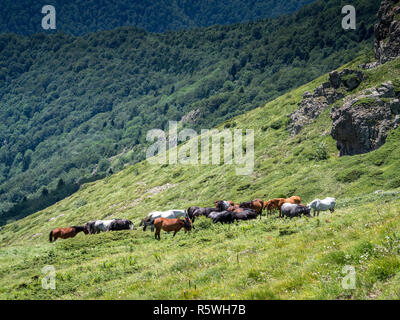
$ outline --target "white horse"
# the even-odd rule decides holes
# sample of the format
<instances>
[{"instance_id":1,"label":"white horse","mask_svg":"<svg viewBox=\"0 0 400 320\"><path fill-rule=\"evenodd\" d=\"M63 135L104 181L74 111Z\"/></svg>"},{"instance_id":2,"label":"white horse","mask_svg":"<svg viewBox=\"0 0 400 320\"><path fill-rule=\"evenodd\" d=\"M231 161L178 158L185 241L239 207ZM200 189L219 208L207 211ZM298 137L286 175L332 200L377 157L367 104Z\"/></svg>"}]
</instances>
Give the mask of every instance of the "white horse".
<instances>
[{"instance_id":1,"label":"white horse","mask_svg":"<svg viewBox=\"0 0 400 320\"><path fill-rule=\"evenodd\" d=\"M320 211L326 211L330 210L331 213L333 213L335 209L336 201L336 199L331 197L328 197L322 200L318 199L313 200L308 206L311 209L313 209L313 215L315 216L317 212L317 216L319 216Z\"/></svg>"},{"instance_id":2,"label":"white horse","mask_svg":"<svg viewBox=\"0 0 400 320\"><path fill-rule=\"evenodd\" d=\"M181 217L188 217L187 211L185 210L170 210L166 211L156 211L149 214L141 221L139 226L145 225L144 226L143 231L145 231L147 226L151 225L151 229L153 232L154 228L154 227L153 223L155 219L160 218L175 219Z\"/></svg>"}]
</instances>

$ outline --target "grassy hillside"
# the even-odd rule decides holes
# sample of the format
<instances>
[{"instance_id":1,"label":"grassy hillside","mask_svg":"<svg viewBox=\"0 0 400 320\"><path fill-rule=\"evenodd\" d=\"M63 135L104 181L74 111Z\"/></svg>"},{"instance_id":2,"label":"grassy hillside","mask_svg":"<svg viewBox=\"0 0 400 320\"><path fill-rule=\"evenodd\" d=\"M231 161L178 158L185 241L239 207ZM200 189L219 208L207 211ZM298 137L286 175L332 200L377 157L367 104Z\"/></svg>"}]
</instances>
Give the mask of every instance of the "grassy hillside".
<instances>
[{"instance_id":1,"label":"grassy hillside","mask_svg":"<svg viewBox=\"0 0 400 320\"><path fill-rule=\"evenodd\" d=\"M399 299L400 263L399 251L400 231L400 174L398 170L400 158L400 128L391 132L385 145L370 154L338 158L335 143L329 134L331 126L328 109L312 124L304 128L298 136L290 137L286 128L288 115L296 109L304 91L313 89L327 79L326 75L261 107L233 119L218 127L251 128L255 129L255 170L252 176L236 176L234 166L190 166L176 165L155 167L146 162L139 163L103 180L84 185L76 194L43 211L16 222L6 225L0 233L0 298L77 299L215 299ZM48 243L48 232L55 227L82 224L90 220L114 217L131 219L137 225L141 218L151 211L187 207L194 205L210 206L217 199L228 199L238 202L260 197L264 199L291 194L300 195L306 203L317 197L333 196L337 198L337 210L334 214L322 213L319 218L286 220L273 217L231 225L215 225L203 218L196 222L196 229L189 234L179 233L174 239L171 234L162 233L160 242L154 240L154 234L140 230L106 233L88 236L80 234L75 239ZM399 79L400 58L385 65L366 72L366 81L354 92L392 80ZM57 271L57 291L41 289L41 267L53 264ZM353 265L357 273L357 286L355 290L344 290L341 286L344 265ZM328 155L327 160L316 160L315 145L325 149ZM354 68L367 59L361 58L347 66Z\"/></svg>"},{"instance_id":2,"label":"grassy hillside","mask_svg":"<svg viewBox=\"0 0 400 320\"><path fill-rule=\"evenodd\" d=\"M28 37L9 35L0 35L0 211L6 212L16 204L50 193L56 198L67 191L54 192L61 177L69 189L75 189L75 183L83 177L91 179L93 175L103 176L111 169L116 172L127 165L144 159L143 147L146 143L146 132L150 129L166 127L169 120L179 120L194 111L197 115L194 124L186 123L190 127L211 128L229 119L253 109L354 59L363 48L370 48L372 44L373 28L379 3L363 0L356 0L358 27L356 31L342 30L340 10L343 0L320 0L289 16L230 26L220 26L160 34L153 34L131 27L89 34L83 37L75 37L60 33L53 35L38 34ZM27 201L22 205L28 205L28 211L49 203L48 198L42 197L37 204Z\"/></svg>"},{"instance_id":3,"label":"grassy hillside","mask_svg":"<svg viewBox=\"0 0 400 320\"><path fill-rule=\"evenodd\" d=\"M314 0L255 0L251 1L237 0L213 0L209 1L179 0L159 0L155 1L145 0L135 0L131 1L117 0L84 1L80 0L54 0L50 3L57 9L57 30L77 35L82 35L101 30L108 30L123 26L133 26L145 29L151 32L163 32L167 30L175 30L219 24L229 24L247 21L253 21L264 18L290 13L313 1ZM0 33L6 33L10 32L25 35L42 32L41 21L44 16L41 12L43 6L50 4L44 1L17 0L19 1L3 0L2 5L3 9L0 13Z\"/></svg>"}]
</instances>

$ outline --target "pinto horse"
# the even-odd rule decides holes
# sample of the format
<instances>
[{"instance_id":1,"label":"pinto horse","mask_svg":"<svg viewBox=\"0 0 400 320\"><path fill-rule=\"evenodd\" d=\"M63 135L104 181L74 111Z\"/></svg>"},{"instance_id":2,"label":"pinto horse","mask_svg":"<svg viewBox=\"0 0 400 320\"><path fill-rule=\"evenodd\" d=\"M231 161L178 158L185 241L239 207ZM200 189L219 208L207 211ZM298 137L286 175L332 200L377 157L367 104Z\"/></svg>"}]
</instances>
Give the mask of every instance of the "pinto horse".
<instances>
[{"instance_id":1,"label":"pinto horse","mask_svg":"<svg viewBox=\"0 0 400 320\"><path fill-rule=\"evenodd\" d=\"M264 210L264 201L260 199L256 199L248 202L244 202L239 205L240 208L245 208L254 210L260 217L260 219L261 219L263 208Z\"/></svg>"},{"instance_id":2,"label":"pinto horse","mask_svg":"<svg viewBox=\"0 0 400 320\"><path fill-rule=\"evenodd\" d=\"M162 212L160 211L156 211L149 214L143 219L141 221L139 226L143 226L143 231L145 231L147 227L147 226L151 226L151 230L153 233L154 229L154 223L155 219L160 218L175 219L181 217L185 217L193 218L188 215L188 214L186 210L170 210Z\"/></svg>"},{"instance_id":3,"label":"pinto horse","mask_svg":"<svg viewBox=\"0 0 400 320\"><path fill-rule=\"evenodd\" d=\"M227 210L230 206L231 207L235 206L234 202L230 201L218 200L216 201L215 202L215 208L218 208L220 212L221 211Z\"/></svg>"},{"instance_id":4,"label":"pinto horse","mask_svg":"<svg viewBox=\"0 0 400 320\"><path fill-rule=\"evenodd\" d=\"M154 225L156 230L155 233L155 239L161 240L160 239L160 233L161 229L168 232L174 231L173 237L174 236L175 238L176 233L180 231L183 227L185 231L185 233L191 230L192 228L192 221L187 216L184 220L180 219L157 218L154 221Z\"/></svg>"},{"instance_id":5,"label":"pinto horse","mask_svg":"<svg viewBox=\"0 0 400 320\"><path fill-rule=\"evenodd\" d=\"M98 220L89 222L84 225L85 229L87 229L88 233L92 234L96 234L102 232L106 232L110 231L110 228L111 224L116 220L114 219L112 220Z\"/></svg>"},{"instance_id":6,"label":"pinto horse","mask_svg":"<svg viewBox=\"0 0 400 320\"><path fill-rule=\"evenodd\" d=\"M49 235L49 241L51 242L55 241L59 238L66 239L75 237L79 232L83 232L86 234L88 234L87 230L82 226L72 226L74 227L62 228L57 228L51 231Z\"/></svg>"}]
</instances>

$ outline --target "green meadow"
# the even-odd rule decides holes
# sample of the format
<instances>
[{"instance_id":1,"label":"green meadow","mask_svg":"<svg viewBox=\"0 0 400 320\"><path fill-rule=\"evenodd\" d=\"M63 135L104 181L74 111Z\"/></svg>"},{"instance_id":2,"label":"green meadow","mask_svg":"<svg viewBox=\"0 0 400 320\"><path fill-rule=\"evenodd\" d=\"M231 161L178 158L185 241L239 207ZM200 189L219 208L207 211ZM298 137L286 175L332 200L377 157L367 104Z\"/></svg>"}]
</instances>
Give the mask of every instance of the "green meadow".
<instances>
[{"instance_id":1,"label":"green meadow","mask_svg":"<svg viewBox=\"0 0 400 320\"><path fill-rule=\"evenodd\" d=\"M390 133L384 146L368 154L339 158L335 142L330 136L331 122L328 107L313 124L303 128L299 135L290 138L287 128L289 114L297 109L305 91L311 91L328 79L326 75L254 110L226 122L216 129L253 129L255 133L255 168L251 176L236 176L236 165L152 165L146 161L136 164L102 180L86 184L75 194L42 211L17 221L9 221L0 232L0 299L400 299L400 128ZM196 219L194 230L186 234L181 230L174 239L171 234L161 233L161 241L156 241L152 232L140 229L91 235L78 234L75 238L48 243L49 232L54 228L81 225L93 219L124 218L132 220L137 228L141 219L151 211L174 209L186 209L190 206L212 206L215 200L224 199L240 202L258 198L266 199L299 194L306 204L316 198L337 197L336 213L323 213L315 218L279 219L275 216L229 225L214 225L206 218ZM390 80L397 85L400 80L400 58L373 70L365 71L366 79L352 94ZM50 264L56 268L56 290L44 290L41 285L43 277L42 268ZM354 266L356 273L356 289L344 289L341 282L347 273L342 272L345 266ZM355 68L368 60L363 56L344 67Z\"/></svg>"}]
</instances>

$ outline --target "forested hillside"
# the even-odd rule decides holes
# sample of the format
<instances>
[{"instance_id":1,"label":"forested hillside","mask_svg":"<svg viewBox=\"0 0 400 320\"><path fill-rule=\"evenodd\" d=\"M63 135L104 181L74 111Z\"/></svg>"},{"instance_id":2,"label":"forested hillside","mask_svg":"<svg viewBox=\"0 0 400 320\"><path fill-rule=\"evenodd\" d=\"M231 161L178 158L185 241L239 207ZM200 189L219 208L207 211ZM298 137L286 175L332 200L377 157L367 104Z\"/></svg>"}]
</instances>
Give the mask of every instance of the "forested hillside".
<instances>
[{"instance_id":1,"label":"forested hillside","mask_svg":"<svg viewBox=\"0 0 400 320\"><path fill-rule=\"evenodd\" d=\"M251 176L237 176L235 165L152 165L147 161L133 165L108 178L85 185L72 196L40 212L4 226L0 232L0 299L233 299L347 299L400 299L400 170L400 127L389 132L387 142L377 150L361 155L339 157L335 141L329 133L332 127L331 106L327 106L316 120L304 127L299 134L291 137L286 123L289 114L297 110L305 92L312 92L329 79L325 76L296 89L263 106L228 121L216 128L221 130L227 126L255 130L255 168ZM200 217L194 223L195 229L186 234L182 230L175 236L162 232L160 241L154 240L154 233L142 229L106 232L89 235L79 234L74 238L49 243L49 232L55 228L82 225L88 221L119 218L131 219L137 228L140 220L152 211L187 208L191 206L212 206L215 200L226 199L238 203L256 198L267 199L298 194L305 205L316 198L336 197L335 213L325 212L312 218L278 219L277 215L231 224L214 224L210 218ZM350 97L389 82L396 83L396 91L400 96L400 58L369 70L361 70L357 66L370 60L362 57L344 67L364 72L365 77L360 86L338 101L340 106ZM56 271L56 290L43 290L44 266L52 266ZM353 266L356 273L356 286L350 289L342 285L348 266ZM371 107L379 110L379 104Z\"/></svg>"},{"instance_id":2,"label":"forested hillside","mask_svg":"<svg viewBox=\"0 0 400 320\"><path fill-rule=\"evenodd\" d=\"M363 0L355 1L358 11L358 30L346 31L341 28L341 8L346 2L337 0L321 1L299 10L292 16L230 26L220 26L154 35L132 27L127 27L76 37L64 34L49 35L39 34L28 37L13 35L0 35L0 209L6 211L16 204L38 194L46 205L50 200L46 197L62 189L52 202L76 189L76 181L83 177L90 179L104 176L111 168L114 173L126 164L144 159L146 131L155 128L166 129L169 120L178 120L194 110L195 122L187 124L194 128L210 128L228 119L252 109L353 59L361 50L372 46L373 25L379 3Z\"/></svg>"},{"instance_id":3,"label":"forested hillside","mask_svg":"<svg viewBox=\"0 0 400 320\"><path fill-rule=\"evenodd\" d=\"M155 1L145 0L62 0L44 1L20 0L16 1L5 0L1 2L2 9L0 13L0 34L9 32L27 35L43 31L41 25L41 21L44 16L41 12L42 6L51 4L56 8L57 30L76 35L83 35L93 31L108 30L123 26L133 26L144 29L150 32L162 32L168 30L176 30L220 24L229 24L256 20L293 12L305 5L316 0L211 0L206 1L200 0L159 0Z\"/></svg>"}]
</instances>

